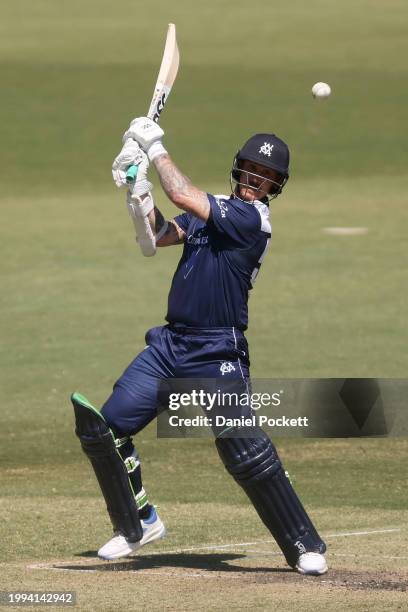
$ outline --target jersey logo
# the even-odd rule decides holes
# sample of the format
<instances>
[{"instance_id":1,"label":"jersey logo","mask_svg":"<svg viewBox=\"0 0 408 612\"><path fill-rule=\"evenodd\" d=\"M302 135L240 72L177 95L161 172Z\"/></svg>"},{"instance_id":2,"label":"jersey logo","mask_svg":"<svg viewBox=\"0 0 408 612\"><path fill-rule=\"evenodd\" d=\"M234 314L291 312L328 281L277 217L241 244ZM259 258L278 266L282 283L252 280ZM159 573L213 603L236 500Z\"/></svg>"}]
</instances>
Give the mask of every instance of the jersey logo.
<instances>
[{"instance_id":1,"label":"jersey logo","mask_svg":"<svg viewBox=\"0 0 408 612\"><path fill-rule=\"evenodd\" d=\"M217 204L220 210L221 217L224 218L226 217L226 213L228 212L228 208L225 202L224 201L217 198L215 198Z\"/></svg>"},{"instance_id":2,"label":"jersey logo","mask_svg":"<svg viewBox=\"0 0 408 612\"><path fill-rule=\"evenodd\" d=\"M187 238L187 242L188 244L197 245L203 245L208 244L209 239L207 234L205 236L206 230L207 232L206 228L201 228L201 229L194 233L195 234L190 234Z\"/></svg>"},{"instance_id":3,"label":"jersey logo","mask_svg":"<svg viewBox=\"0 0 408 612\"><path fill-rule=\"evenodd\" d=\"M269 144L271 143L264 142L264 143L261 148L260 147L259 153L261 153L270 157L273 149L274 148L274 144Z\"/></svg>"},{"instance_id":4,"label":"jersey logo","mask_svg":"<svg viewBox=\"0 0 408 612\"><path fill-rule=\"evenodd\" d=\"M231 362L223 362L220 367L220 371L222 375L227 374L235 370L236 369Z\"/></svg>"}]
</instances>

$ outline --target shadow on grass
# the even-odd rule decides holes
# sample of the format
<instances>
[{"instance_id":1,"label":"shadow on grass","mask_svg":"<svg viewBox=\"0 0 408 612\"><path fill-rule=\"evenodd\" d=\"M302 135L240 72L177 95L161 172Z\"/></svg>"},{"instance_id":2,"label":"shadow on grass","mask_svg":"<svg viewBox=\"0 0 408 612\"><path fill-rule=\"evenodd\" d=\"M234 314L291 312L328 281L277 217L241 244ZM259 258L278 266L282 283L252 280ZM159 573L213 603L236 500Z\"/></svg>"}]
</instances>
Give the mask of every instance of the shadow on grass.
<instances>
[{"instance_id":1,"label":"shadow on grass","mask_svg":"<svg viewBox=\"0 0 408 612\"><path fill-rule=\"evenodd\" d=\"M262 583L269 583L273 576L275 581L293 584L307 583L311 579L322 587L334 588L339 587L355 590L408 592L408 582L406 572L389 572L384 576L384 571L366 570L361 571L342 568L331 568L328 574L319 576L302 576L288 567L262 567L231 565L230 563L240 559L249 558L245 554L223 553L213 554L189 554L181 553L164 553L140 556L118 561L104 561L95 559L95 563L83 561L83 564L55 564L53 568L58 569L89 572L136 572L146 570L160 570L151 574L160 576L164 573L175 578L191 575L188 570L199 572L193 576L209 576L216 572L238 577L237 574L241 574L240 579L245 580L245 574L250 582ZM82 557L96 558L96 551L87 551L76 555ZM181 569L186 572L177 571Z\"/></svg>"},{"instance_id":2,"label":"shadow on grass","mask_svg":"<svg viewBox=\"0 0 408 612\"><path fill-rule=\"evenodd\" d=\"M146 555L130 558L126 560L116 561L99 562L94 564L74 565L64 565L58 564L58 568L63 569L90 571L117 571L121 572L138 571L152 569L161 569L165 568L169 570L179 568L220 572L243 572L247 573L254 572L274 572L285 573L294 571L289 568L259 567L253 567L234 565L230 565L229 562L247 558L244 554L225 553L211 554L161 553L163 554ZM81 557L96 557L96 551L86 551L77 555Z\"/></svg>"}]
</instances>

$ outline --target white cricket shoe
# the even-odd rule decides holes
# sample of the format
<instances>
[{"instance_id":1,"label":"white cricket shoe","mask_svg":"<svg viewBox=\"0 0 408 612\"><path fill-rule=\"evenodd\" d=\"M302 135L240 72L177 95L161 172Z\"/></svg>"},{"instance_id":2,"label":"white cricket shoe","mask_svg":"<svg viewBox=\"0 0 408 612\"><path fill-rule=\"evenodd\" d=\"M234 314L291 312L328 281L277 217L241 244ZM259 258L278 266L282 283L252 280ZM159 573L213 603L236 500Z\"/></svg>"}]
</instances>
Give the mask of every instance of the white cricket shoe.
<instances>
[{"instance_id":1,"label":"white cricket shoe","mask_svg":"<svg viewBox=\"0 0 408 612\"><path fill-rule=\"evenodd\" d=\"M323 554L312 552L307 552L300 555L298 561L296 565L296 569L299 573L307 575L320 575L325 574L328 570L327 562Z\"/></svg>"},{"instance_id":2,"label":"white cricket shoe","mask_svg":"<svg viewBox=\"0 0 408 612\"><path fill-rule=\"evenodd\" d=\"M98 556L107 560L112 560L127 556L137 551L144 545L164 537L166 534L166 529L153 506L152 511L147 519L140 521L143 529L143 536L141 540L134 543L130 542L121 534L117 533L103 546L98 550Z\"/></svg>"}]
</instances>

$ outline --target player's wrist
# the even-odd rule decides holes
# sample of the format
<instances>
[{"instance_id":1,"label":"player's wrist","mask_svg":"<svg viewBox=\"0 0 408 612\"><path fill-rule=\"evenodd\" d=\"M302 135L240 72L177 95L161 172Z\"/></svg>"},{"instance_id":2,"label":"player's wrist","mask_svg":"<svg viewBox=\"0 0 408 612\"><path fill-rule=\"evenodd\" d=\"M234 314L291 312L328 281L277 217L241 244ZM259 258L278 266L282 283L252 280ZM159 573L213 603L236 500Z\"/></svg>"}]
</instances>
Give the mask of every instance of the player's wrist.
<instances>
[{"instance_id":1,"label":"player's wrist","mask_svg":"<svg viewBox=\"0 0 408 612\"><path fill-rule=\"evenodd\" d=\"M167 154L167 151L160 140L153 142L152 144L147 151L147 154L150 162L151 162L160 155Z\"/></svg>"}]
</instances>

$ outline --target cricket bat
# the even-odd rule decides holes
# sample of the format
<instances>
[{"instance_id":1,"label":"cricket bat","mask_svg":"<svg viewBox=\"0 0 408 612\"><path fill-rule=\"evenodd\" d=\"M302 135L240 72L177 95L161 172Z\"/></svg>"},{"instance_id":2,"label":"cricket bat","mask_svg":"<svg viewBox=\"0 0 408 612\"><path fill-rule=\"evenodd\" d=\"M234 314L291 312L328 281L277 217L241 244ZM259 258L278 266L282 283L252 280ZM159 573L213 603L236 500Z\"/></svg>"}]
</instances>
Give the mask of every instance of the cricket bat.
<instances>
[{"instance_id":1,"label":"cricket bat","mask_svg":"<svg viewBox=\"0 0 408 612\"><path fill-rule=\"evenodd\" d=\"M149 118L158 123L161 114L177 75L179 64L179 52L176 39L176 29L175 24L169 23L168 28L165 46L161 64L153 95L147 116ZM131 183L136 179L138 167L133 165L128 168L126 176L126 182Z\"/></svg>"}]
</instances>

